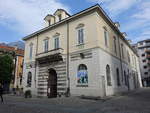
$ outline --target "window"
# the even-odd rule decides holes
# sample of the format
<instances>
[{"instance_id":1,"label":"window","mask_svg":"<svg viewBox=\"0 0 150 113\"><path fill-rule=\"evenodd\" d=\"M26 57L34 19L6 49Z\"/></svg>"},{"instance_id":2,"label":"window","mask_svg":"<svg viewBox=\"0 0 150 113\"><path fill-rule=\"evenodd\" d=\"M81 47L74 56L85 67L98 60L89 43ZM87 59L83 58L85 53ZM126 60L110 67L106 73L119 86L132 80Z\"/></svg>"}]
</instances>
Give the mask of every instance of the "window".
<instances>
[{"instance_id":1,"label":"window","mask_svg":"<svg viewBox=\"0 0 150 113\"><path fill-rule=\"evenodd\" d=\"M59 14L58 17L59 21L61 21L61 14Z\"/></svg>"},{"instance_id":2,"label":"window","mask_svg":"<svg viewBox=\"0 0 150 113\"><path fill-rule=\"evenodd\" d=\"M84 43L84 32L83 28L79 28L81 29L78 29L78 43L79 45Z\"/></svg>"},{"instance_id":3,"label":"window","mask_svg":"<svg viewBox=\"0 0 150 113\"><path fill-rule=\"evenodd\" d=\"M113 38L114 42L114 51L117 55L117 51L116 42L116 37Z\"/></svg>"},{"instance_id":4,"label":"window","mask_svg":"<svg viewBox=\"0 0 150 113\"><path fill-rule=\"evenodd\" d=\"M146 62L146 60L143 60L143 62Z\"/></svg>"},{"instance_id":5,"label":"window","mask_svg":"<svg viewBox=\"0 0 150 113\"><path fill-rule=\"evenodd\" d=\"M59 47L59 37L55 37L57 38L54 38L54 47L55 45L54 49L58 49Z\"/></svg>"},{"instance_id":6,"label":"window","mask_svg":"<svg viewBox=\"0 0 150 113\"><path fill-rule=\"evenodd\" d=\"M146 67L148 66L144 66L144 69L148 68Z\"/></svg>"},{"instance_id":7,"label":"window","mask_svg":"<svg viewBox=\"0 0 150 113\"><path fill-rule=\"evenodd\" d=\"M87 66L84 64L80 64L78 67L77 79L77 83L80 84L88 84L88 77Z\"/></svg>"},{"instance_id":8,"label":"window","mask_svg":"<svg viewBox=\"0 0 150 113\"><path fill-rule=\"evenodd\" d=\"M107 81L107 85L109 86L113 85L111 83L111 81L110 68L110 67L108 64L106 67L106 73Z\"/></svg>"},{"instance_id":9,"label":"window","mask_svg":"<svg viewBox=\"0 0 150 113\"><path fill-rule=\"evenodd\" d=\"M117 85L120 86L120 80L119 69L117 67L116 71L117 77Z\"/></svg>"},{"instance_id":10,"label":"window","mask_svg":"<svg viewBox=\"0 0 150 113\"><path fill-rule=\"evenodd\" d=\"M121 48L122 54L122 58L124 58L124 48L123 44L121 44Z\"/></svg>"},{"instance_id":11,"label":"window","mask_svg":"<svg viewBox=\"0 0 150 113\"><path fill-rule=\"evenodd\" d=\"M124 70L124 75L125 83L126 87L128 84L128 79L125 71Z\"/></svg>"},{"instance_id":12,"label":"window","mask_svg":"<svg viewBox=\"0 0 150 113\"><path fill-rule=\"evenodd\" d=\"M86 58L85 57L84 53L80 53L80 58L82 59Z\"/></svg>"},{"instance_id":13,"label":"window","mask_svg":"<svg viewBox=\"0 0 150 113\"><path fill-rule=\"evenodd\" d=\"M108 46L108 33L106 29L104 29L104 36L105 42L105 46Z\"/></svg>"},{"instance_id":14,"label":"window","mask_svg":"<svg viewBox=\"0 0 150 113\"><path fill-rule=\"evenodd\" d=\"M30 72L28 72L27 81L27 86L30 87L31 87L32 77L32 73Z\"/></svg>"},{"instance_id":15,"label":"window","mask_svg":"<svg viewBox=\"0 0 150 113\"><path fill-rule=\"evenodd\" d=\"M130 62L130 55L128 51L127 50L128 60L129 64Z\"/></svg>"},{"instance_id":16,"label":"window","mask_svg":"<svg viewBox=\"0 0 150 113\"><path fill-rule=\"evenodd\" d=\"M30 49L29 52L29 58L32 59L33 49L33 44L31 42L29 49Z\"/></svg>"},{"instance_id":17,"label":"window","mask_svg":"<svg viewBox=\"0 0 150 113\"><path fill-rule=\"evenodd\" d=\"M146 55L144 54L140 55L143 57Z\"/></svg>"},{"instance_id":18,"label":"window","mask_svg":"<svg viewBox=\"0 0 150 113\"><path fill-rule=\"evenodd\" d=\"M141 45L143 45L143 42L138 43Z\"/></svg>"},{"instance_id":19,"label":"window","mask_svg":"<svg viewBox=\"0 0 150 113\"><path fill-rule=\"evenodd\" d=\"M48 23L50 27L51 24L51 21L49 19Z\"/></svg>"},{"instance_id":20,"label":"window","mask_svg":"<svg viewBox=\"0 0 150 113\"><path fill-rule=\"evenodd\" d=\"M148 72L144 72L145 75L148 75Z\"/></svg>"},{"instance_id":21,"label":"window","mask_svg":"<svg viewBox=\"0 0 150 113\"><path fill-rule=\"evenodd\" d=\"M48 50L48 43L49 45L48 41L50 40L46 39L44 41L44 52L47 52Z\"/></svg>"}]
</instances>

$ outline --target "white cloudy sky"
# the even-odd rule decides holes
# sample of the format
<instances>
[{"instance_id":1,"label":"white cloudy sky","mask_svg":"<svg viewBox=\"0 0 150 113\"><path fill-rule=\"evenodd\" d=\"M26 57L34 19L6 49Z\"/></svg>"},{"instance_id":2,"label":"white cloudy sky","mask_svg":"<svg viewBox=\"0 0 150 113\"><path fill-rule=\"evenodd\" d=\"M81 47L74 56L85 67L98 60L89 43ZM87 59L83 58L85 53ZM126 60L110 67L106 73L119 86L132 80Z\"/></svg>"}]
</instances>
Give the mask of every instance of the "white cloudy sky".
<instances>
[{"instance_id":1,"label":"white cloudy sky","mask_svg":"<svg viewBox=\"0 0 150 113\"><path fill-rule=\"evenodd\" d=\"M24 36L38 30L42 28L44 23L43 18L49 13L54 13L56 9L61 8L62 8L68 11L72 14L85 8L87 8L97 3L99 3L104 9L107 13L112 19L114 21L119 21L121 25L121 31L126 32L127 32L128 36L127 38L131 39L134 42L144 39L150 38L150 0L0 0L0 42L6 42L15 41L21 39L23 35Z\"/></svg>"}]
</instances>

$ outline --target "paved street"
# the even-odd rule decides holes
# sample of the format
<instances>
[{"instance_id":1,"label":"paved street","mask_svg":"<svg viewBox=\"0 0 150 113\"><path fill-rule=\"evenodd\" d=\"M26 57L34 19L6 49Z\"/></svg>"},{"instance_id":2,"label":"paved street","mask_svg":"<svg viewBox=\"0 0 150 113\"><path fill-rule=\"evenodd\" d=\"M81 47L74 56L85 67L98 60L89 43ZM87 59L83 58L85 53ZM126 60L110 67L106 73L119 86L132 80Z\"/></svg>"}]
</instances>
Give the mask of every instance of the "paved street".
<instances>
[{"instance_id":1,"label":"paved street","mask_svg":"<svg viewBox=\"0 0 150 113\"><path fill-rule=\"evenodd\" d=\"M0 113L150 113L150 88L145 88L120 96L119 96L104 100L97 100L81 99L77 97L62 98L48 99L38 99L34 98L30 99L25 99L21 97L7 96L6 95L4 96L5 100L5 104L0 104Z\"/></svg>"}]
</instances>

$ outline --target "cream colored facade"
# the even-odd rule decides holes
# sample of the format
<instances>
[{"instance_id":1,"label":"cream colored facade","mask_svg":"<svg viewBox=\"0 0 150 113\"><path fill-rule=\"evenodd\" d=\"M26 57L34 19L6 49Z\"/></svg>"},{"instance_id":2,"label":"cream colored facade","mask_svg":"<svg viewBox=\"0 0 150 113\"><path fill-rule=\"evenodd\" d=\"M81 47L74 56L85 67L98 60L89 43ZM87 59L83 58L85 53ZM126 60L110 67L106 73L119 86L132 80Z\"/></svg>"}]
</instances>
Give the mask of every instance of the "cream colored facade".
<instances>
[{"instance_id":1,"label":"cream colored facade","mask_svg":"<svg viewBox=\"0 0 150 113\"><path fill-rule=\"evenodd\" d=\"M72 95L100 96L101 97L141 87L141 81L140 74L138 57L125 38L119 30L115 25L104 13L100 6L96 5L72 16L68 14L63 10L59 10L55 12L54 16L46 17L45 19L47 27L24 38L25 42L25 47L24 70L24 77L23 81L24 85L24 90L30 89L33 95L42 96L46 96L51 91L48 87L49 74L49 70L52 69L57 73L57 95L64 95L69 92ZM81 84L77 83L78 68L80 64L84 64L87 68L88 82L85 84ZM83 30L84 43L78 45L78 31L81 27ZM108 86L107 81L106 66L109 65L110 69L111 85ZM32 74L32 79L31 86L27 88L27 76L30 71ZM59 48L57 49L53 48L55 47L54 42L56 37L59 37ZM48 51L44 53L44 41L46 38L48 41ZM120 69L119 70L119 77L120 85L117 87L116 68ZM104 29L108 32L107 42L107 47L105 43ZM30 47L31 43L33 45L32 58L30 58ZM57 14L62 14L60 22ZM116 40L116 50L114 43L114 36ZM51 21L53 23L48 23L46 22ZM123 52L121 46L123 44ZM61 59L57 59L57 57L61 57ZM125 84L125 78L127 83L129 84Z\"/></svg>"}]
</instances>

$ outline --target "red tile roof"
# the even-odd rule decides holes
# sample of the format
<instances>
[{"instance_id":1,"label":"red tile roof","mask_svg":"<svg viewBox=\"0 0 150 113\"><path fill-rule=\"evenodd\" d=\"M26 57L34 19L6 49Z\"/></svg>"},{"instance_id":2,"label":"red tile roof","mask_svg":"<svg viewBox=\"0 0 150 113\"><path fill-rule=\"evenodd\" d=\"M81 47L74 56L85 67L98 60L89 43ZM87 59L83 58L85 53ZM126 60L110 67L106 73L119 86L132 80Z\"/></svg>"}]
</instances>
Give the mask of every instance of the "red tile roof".
<instances>
[{"instance_id":1,"label":"red tile roof","mask_svg":"<svg viewBox=\"0 0 150 113\"><path fill-rule=\"evenodd\" d=\"M16 52L17 55L21 55L24 56L24 50L13 47L12 47L5 45L0 45L0 49L2 49L8 51L12 51Z\"/></svg>"}]
</instances>

